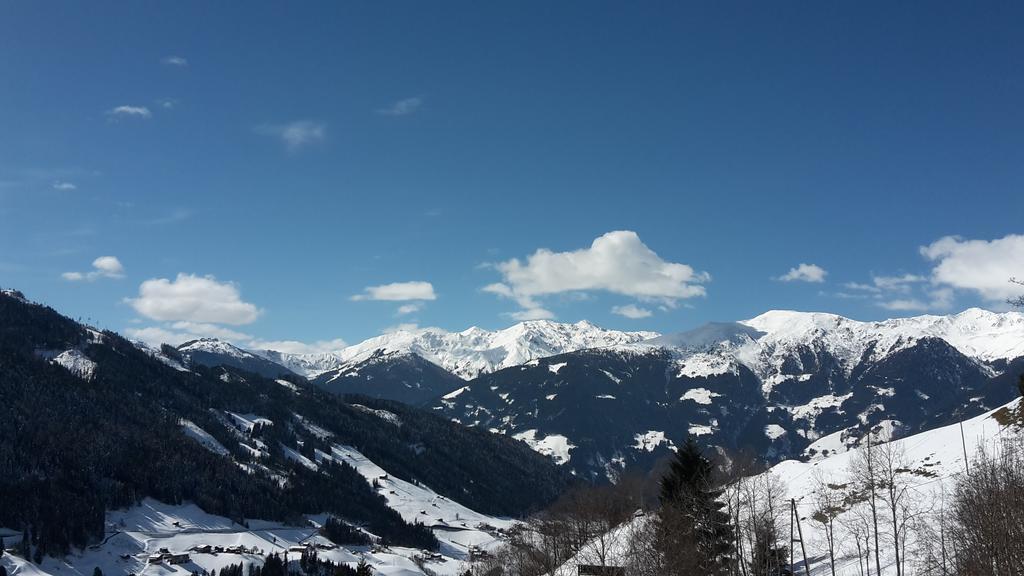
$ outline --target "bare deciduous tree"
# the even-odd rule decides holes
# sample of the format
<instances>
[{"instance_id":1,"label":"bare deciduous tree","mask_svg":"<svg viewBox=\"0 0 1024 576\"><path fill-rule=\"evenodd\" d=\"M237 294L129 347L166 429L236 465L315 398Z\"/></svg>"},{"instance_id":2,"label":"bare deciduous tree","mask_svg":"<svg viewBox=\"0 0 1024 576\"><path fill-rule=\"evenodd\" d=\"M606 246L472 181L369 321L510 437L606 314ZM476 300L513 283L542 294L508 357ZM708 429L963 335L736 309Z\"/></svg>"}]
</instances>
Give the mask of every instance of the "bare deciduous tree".
<instances>
[{"instance_id":1,"label":"bare deciduous tree","mask_svg":"<svg viewBox=\"0 0 1024 576\"><path fill-rule=\"evenodd\" d=\"M960 478L953 498L952 511L956 520L953 535L957 551L957 573L984 576L1024 576L1024 450L1024 442L1017 438L1003 442L996 454L989 454L982 446L969 474Z\"/></svg>"},{"instance_id":2,"label":"bare deciduous tree","mask_svg":"<svg viewBox=\"0 0 1024 576\"><path fill-rule=\"evenodd\" d=\"M1023 295L1008 299L1008 303L1012 306L1020 308L1024 308L1024 295ZM1009 282L1023 286L1024 286L1024 281L1016 278L1011 278Z\"/></svg>"},{"instance_id":3,"label":"bare deciduous tree","mask_svg":"<svg viewBox=\"0 0 1024 576\"><path fill-rule=\"evenodd\" d=\"M813 502L812 519L821 526L824 533L828 552L831 572L832 576L836 576L835 556L836 548L835 523L837 519L845 509L846 496L841 487L832 480L825 478L820 472L816 472L813 479L815 493Z\"/></svg>"},{"instance_id":4,"label":"bare deciduous tree","mask_svg":"<svg viewBox=\"0 0 1024 576\"><path fill-rule=\"evenodd\" d=\"M861 491L865 493L867 502L871 515L870 529L874 541L873 545L876 574L881 575L880 544L878 517L878 504L879 478L878 471L879 463L871 431L866 436L866 449L859 450L854 457L850 466L850 476L858 485Z\"/></svg>"}]
</instances>

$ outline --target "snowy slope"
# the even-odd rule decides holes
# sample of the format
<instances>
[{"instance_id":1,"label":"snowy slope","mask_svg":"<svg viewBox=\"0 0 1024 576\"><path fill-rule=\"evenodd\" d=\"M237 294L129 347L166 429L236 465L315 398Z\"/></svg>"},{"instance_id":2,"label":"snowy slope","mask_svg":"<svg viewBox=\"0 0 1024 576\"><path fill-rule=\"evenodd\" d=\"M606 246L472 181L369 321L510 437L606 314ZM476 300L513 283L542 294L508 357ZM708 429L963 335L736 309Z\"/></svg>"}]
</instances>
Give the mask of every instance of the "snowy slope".
<instances>
[{"instance_id":1,"label":"snowy slope","mask_svg":"<svg viewBox=\"0 0 1024 576\"><path fill-rule=\"evenodd\" d=\"M459 332L450 332L435 328L412 331L399 331L375 337L335 353L305 355L287 354L271 351L261 351L257 353L298 373L311 377L326 371L361 362L380 352L414 353L464 379L470 379L480 374L522 364L534 359L587 348L597 348L635 343L658 335L650 332L624 332L604 329L585 321L570 324L547 321L530 321L516 324L503 330L489 331L475 327Z\"/></svg>"},{"instance_id":2,"label":"snowy slope","mask_svg":"<svg viewBox=\"0 0 1024 576\"><path fill-rule=\"evenodd\" d=\"M908 484L907 492L915 503L912 521L920 523L907 530L905 574L921 574L923 535L927 526L931 526L933 543L938 533L938 519L949 507L949 498L957 481L965 472L964 444L971 463L983 449L992 454L1003 441L1010 439L1020 442L1022 431L1013 427L1002 427L993 416L997 411L1016 409L1021 400L1016 400L1004 406L963 422L963 443L959 424L939 428L892 442L892 446L903 452L905 467L900 473ZM784 494L775 494L779 501L796 500L811 576L831 576L827 545L821 525L813 520L819 478L840 489L842 495L850 495L853 490L849 473L850 465L862 448L813 462L783 461L765 473L741 481L739 492L763 482L769 474L784 483ZM595 539L573 558L554 571L553 576L571 576L577 574L579 564L631 566L636 535L652 517L638 514L634 519ZM837 576L864 576L863 566L858 566L857 550L848 525L853 523L856 515L848 500L842 505L844 510L835 521L836 571ZM878 500L882 576L896 574L895 557L892 551L892 537L887 524L888 509L883 501ZM779 517L781 545L786 545L789 537L790 523L787 505L782 505ZM801 549L797 543L796 555L797 574L803 574ZM870 571L875 574L874 556L872 552ZM875 450L885 450L886 444L875 445Z\"/></svg>"},{"instance_id":3,"label":"snowy slope","mask_svg":"<svg viewBox=\"0 0 1024 576\"><path fill-rule=\"evenodd\" d=\"M238 562L260 564L266 555L275 552L284 554L290 546L329 542L317 534L317 527L325 520L323 515L309 517L309 526L295 526L250 518L244 527L226 518L208 514L193 504L169 505L147 498L139 506L107 513L107 536L103 543L58 560L47 556L39 567L10 554L0 557L0 563L13 576L91 575L94 566L111 575L133 573L140 576L186 576L195 572L218 570ZM432 573L444 576L461 574L468 568L470 545L491 551L501 544L501 532L514 524L511 520L481 514L436 493L424 485L406 482L390 475L352 447L333 444L331 454L318 453L318 460L331 459L351 465L370 483L377 482L379 492L406 521L429 525L441 543L441 560L426 559L426 566ZM417 565L415 559L423 556L422 551L410 548L394 547L375 552L364 545L317 550L320 558L353 565L365 558L381 576L412 576L425 574ZM187 552L199 545L224 546L243 546L250 552L209 554L191 552L190 562L179 565L147 564L147 557L165 547L172 552ZM190 422L183 422L190 436L201 442L210 442L208 435ZM9 547L19 540L18 531L0 529ZM296 562L300 555L293 552L287 558Z\"/></svg>"},{"instance_id":4,"label":"snowy slope","mask_svg":"<svg viewBox=\"0 0 1024 576\"><path fill-rule=\"evenodd\" d=\"M959 423L893 441L893 446L905 454L905 471L900 474L909 485L908 492L919 507L921 521L934 523L943 506L943 499L952 494L956 481L965 471L964 445L970 463L982 450L992 453L998 449L1000 441L1020 436L1021 431L1013 427L1002 427L992 414L1004 409L1016 409L1019 399L1002 407L963 422L963 443ZM844 487L844 492L850 492L850 464L864 448L859 448L812 462L783 461L768 471L784 482L788 498L795 498L802 519L808 557L814 574L828 573L827 547L821 527L811 520L816 499L816 477L824 478L831 484ZM837 559L837 574L844 575L859 574L855 547L844 524L852 519L855 512L846 509L836 521ZM895 574L894 556L884 541L892 535L882 532L882 562L884 574ZM921 530L913 530L907 545L908 568L912 568L916 558L920 555L913 535Z\"/></svg>"}]
</instances>

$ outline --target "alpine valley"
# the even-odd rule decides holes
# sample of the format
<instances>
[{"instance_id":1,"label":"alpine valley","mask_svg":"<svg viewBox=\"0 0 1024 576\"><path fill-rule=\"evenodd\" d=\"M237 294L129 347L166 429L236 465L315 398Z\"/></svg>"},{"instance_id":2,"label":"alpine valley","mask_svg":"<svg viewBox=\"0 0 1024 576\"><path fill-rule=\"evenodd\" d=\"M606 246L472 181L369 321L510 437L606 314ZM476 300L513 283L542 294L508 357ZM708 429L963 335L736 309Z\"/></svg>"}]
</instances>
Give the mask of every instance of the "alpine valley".
<instances>
[{"instance_id":1,"label":"alpine valley","mask_svg":"<svg viewBox=\"0 0 1024 576\"><path fill-rule=\"evenodd\" d=\"M0 419L5 435L0 447L0 531L5 543L32 542L11 565L18 575L55 574L73 560L111 573L140 571L160 548L200 550L214 544L249 562L264 562L267 554L315 544L323 559L343 566L366 560L381 574L463 574L472 559L501 547L516 520L549 505L574 485L615 482L628 470L651 471L690 436L719 451L725 462L742 451L769 466L787 459L822 462L856 448L869 430L885 439L906 437L983 414L1011 401L1017 393L1016 375L1024 370L1024 315L971 309L955 315L861 322L830 314L772 311L741 322L710 324L688 332L667 335L606 330L589 323L524 322L494 333L476 327L456 334L436 329L386 334L336 352L308 355L243 349L224 341L206 339L153 347L75 322L11 289L0 294ZM198 556L185 568L194 572L232 569L234 556Z\"/></svg>"}]
</instances>

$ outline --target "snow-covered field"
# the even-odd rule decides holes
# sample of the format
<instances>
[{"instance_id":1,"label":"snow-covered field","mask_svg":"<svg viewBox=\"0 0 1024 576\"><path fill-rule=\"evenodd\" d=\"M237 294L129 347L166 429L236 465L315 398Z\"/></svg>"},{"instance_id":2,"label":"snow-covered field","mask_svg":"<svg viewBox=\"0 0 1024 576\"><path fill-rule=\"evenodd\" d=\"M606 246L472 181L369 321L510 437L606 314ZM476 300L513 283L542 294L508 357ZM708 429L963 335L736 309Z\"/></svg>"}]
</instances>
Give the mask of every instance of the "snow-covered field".
<instances>
[{"instance_id":1,"label":"snow-covered field","mask_svg":"<svg viewBox=\"0 0 1024 576\"><path fill-rule=\"evenodd\" d=\"M309 516L306 526L294 526L254 519L246 519L247 526L205 512L193 504L169 505L147 498L138 507L108 512L106 537L103 542L59 559L46 557L39 566L10 554L0 556L0 563L11 576L91 576L97 566L105 576L187 576L195 572L219 570L231 564L259 564L270 553L288 554L288 561L299 561L300 553L287 551L292 546L331 545L317 532L326 515ZM435 574L448 576L460 574L469 568L469 546L492 550L502 543L499 531L510 527L514 521L481 514L423 487L393 477L353 448L335 444L330 454L318 453L318 461L327 458L351 464L371 484L375 479L389 506L399 512L406 521L429 525L440 542L442 559L426 559L425 567ZM380 552L364 545L317 550L321 559L354 565L364 558L373 568L376 575L405 576L424 575L414 559L424 551L396 546ZM164 562L148 564L149 555L160 553L162 548L174 553L190 553L189 561L174 565ZM200 553L191 549L205 545L224 548L245 547L243 552ZM198 442L209 443L206 433L189 421L181 424ZM6 546L11 547L21 538L18 531L0 529ZM251 423L260 420L252 415L232 415Z\"/></svg>"},{"instance_id":2,"label":"snow-covered field","mask_svg":"<svg viewBox=\"0 0 1024 576\"><path fill-rule=\"evenodd\" d=\"M992 415L1001 408L963 422L963 441L959 424L947 426L891 442L897 453L902 453L901 482L906 483L906 502L913 504L914 521L934 524L945 506L947 510L956 481L983 449L990 454L997 450L1001 440L1021 434L1018 430L1001 426ZM769 471L784 483L788 498L795 498L800 515L812 574L830 574L827 543L821 526L813 521L815 505L820 498L816 478L821 478L835 486L848 486L852 484L851 465L866 448L862 447L810 462L783 461ZM857 552L849 525L853 523L854 510L846 510L835 520L837 575L859 575ZM896 573L890 525L883 520L880 524L882 573ZM908 572L912 573L919 555L920 536L924 532L908 523L906 551ZM1014 409L1021 400L1009 403L1005 408ZM878 504L886 513L892 514L880 500ZM873 449L883 451L887 448L882 445ZM968 459L965 464L965 445Z\"/></svg>"},{"instance_id":3,"label":"snow-covered field","mask_svg":"<svg viewBox=\"0 0 1024 576\"><path fill-rule=\"evenodd\" d=\"M946 511L956 482L965 472L965 445L968 465L984 450L991 455L1005 439L1020 439L1021 431L1013 427L1003 427L992 415L1000 410L1017 408L1019 399L1000 408L963 422L963 441L959 424L939 428L892 442L890 446L904 455L899 476L906 487L907 502L913 502L906 526L905 574L920 573L922 539L931 538L934 544L945 500ZM744 480L755 483L765 480L766 474L771 474L781 481L784 493L775 495L781 503L795 498L805 542L811 575L821 576L830 575L827 542L821 525L813 521L814 511L819 498L818 479L822 479L836 487L852 491L851 464L865 448L857 448L810 462L783 461L766 473ZM639 516L601 538L597 538L573 559L555 571L556 576L576 575L578 564L628 565L627 557L631 540L650 516ZM837 576L862 576L852 529L857 512L844 503L845 510L835 519L836 571ZM896 574L891 531L886 504L878 499L882 575ZM780 544L786 546L789 536L789 515L787 506L782 506ZM802 575L800 546L797 545L797 572ZM875 573L874 556L871 552L871 574ZM888 445L875 445L874 450L885 451ZM650 432L647 439L657 438L657 432Z\"/></svg>"}]
</instances>

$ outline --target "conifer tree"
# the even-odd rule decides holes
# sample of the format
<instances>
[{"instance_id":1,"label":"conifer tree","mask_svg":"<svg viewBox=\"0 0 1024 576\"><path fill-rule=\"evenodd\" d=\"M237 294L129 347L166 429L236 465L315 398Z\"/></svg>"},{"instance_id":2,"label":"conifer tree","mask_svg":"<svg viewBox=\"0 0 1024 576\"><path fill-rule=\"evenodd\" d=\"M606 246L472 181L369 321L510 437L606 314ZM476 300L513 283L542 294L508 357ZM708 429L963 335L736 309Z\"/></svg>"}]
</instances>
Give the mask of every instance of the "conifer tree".
<instances>
[{"instance_id":1,"label":"conifer tree","mask_svg":"<svg viewBox=\"0 0 1024 576\"><path fill-rule=\"evenodd\" d=\"M697 573L711 575L727 574L729 565L729 558L733 551L734 536L728 513L723 511L724 504L718 501L721 491L713 488L713 463L704 456L691 437L678 451L661 483L661 509L659 513L659 546L665 558L666 570L671 574L690 574Z\"/></svg>"}]
</instances>

